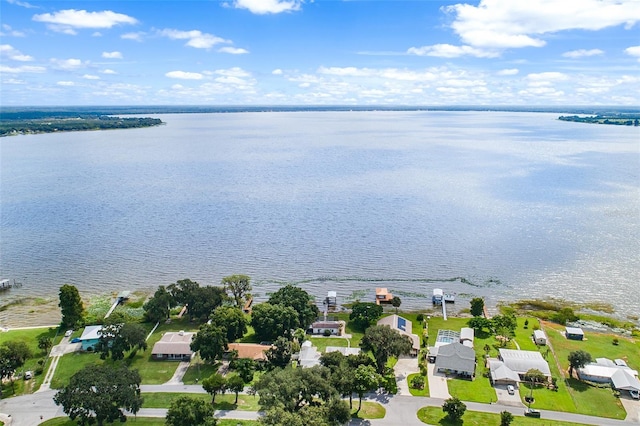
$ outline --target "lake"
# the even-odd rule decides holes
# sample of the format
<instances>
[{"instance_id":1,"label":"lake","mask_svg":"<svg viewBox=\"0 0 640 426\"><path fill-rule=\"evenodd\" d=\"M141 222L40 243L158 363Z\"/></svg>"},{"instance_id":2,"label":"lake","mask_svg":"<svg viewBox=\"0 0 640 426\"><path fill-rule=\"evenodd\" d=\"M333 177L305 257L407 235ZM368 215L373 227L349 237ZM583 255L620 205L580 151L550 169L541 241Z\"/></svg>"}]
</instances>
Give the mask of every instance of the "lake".
<instances>
[{"instance_id":1,"label":"lake","mask_svg":"<svg viewBox=\"0 0 640 426\"><path fill-rule=\"evenodd\" d=\"M251 275L258 301L285 283L296 283L322 300L328 290L337 290L339 302L373 299L375 287L387 287L402 299L402 308L418 309L431 306L430 297L434 286L458 293L458 308L466 308L470 297L481 294L491 306L500 300L553 297L582 302L609 301L622 314L640 313L640 128L560 122L557 114L510 112L340 112L336 111L157 115L167 124L155 128L19 136L0 139L1 171L0 275L24 282L24 287L0 294L4 302L14 297L55 295L63 283L75 284L84 295L152 287L188 277L202 284L218 285L224 276L236 273Z\"/></svg>"}]
</instances>

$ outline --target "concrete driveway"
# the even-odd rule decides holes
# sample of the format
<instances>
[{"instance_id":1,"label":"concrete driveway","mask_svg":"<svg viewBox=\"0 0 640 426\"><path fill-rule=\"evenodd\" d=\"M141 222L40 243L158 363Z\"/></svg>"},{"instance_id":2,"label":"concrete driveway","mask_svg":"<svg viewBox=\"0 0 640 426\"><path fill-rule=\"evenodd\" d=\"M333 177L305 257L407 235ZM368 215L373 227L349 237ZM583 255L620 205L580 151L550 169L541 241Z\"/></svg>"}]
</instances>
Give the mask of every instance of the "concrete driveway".
<instances>
[{"instance_id":1,"label":"concrete driveway","mask_svg":"<svg viewBox=\"0 0 640 426\"><path fill-rule=\"evenodd\" d=\"M408 380L407 379L410 374L417 373L419 372L418 359L417 357L404 356L399 358L394 368L398 390L398 395L410 395Z\"/></svg>"},{"instance_id":2,"label":"concrete driveway","mask_svg":"<svg viewBox=\"0 0 640 426\"><path fill-rule=\"evenodd\" d=\"M428 373L429 393L431 398L447 399L451 397L448 391L447 378L443 373L439 373L435 372L435 364L428 363Z\"/></svg>"},{"instance_id":3,"label":"concrete driveway","mask_svg":"<svg viewBox=\"0 0 640 426\"><path fill-rule=\"evenodd\" d=\"M513 395L510 395L507 390L507 385L495 385L494 390L496 391L498 403L505 405L517 407L525 407L521 400L519 390L517 386L518 385L514 385L515 391Z\"/></svg>"},{"instance_id":4,"label":"concrete driveway","mask_svg":"<svg viewBox=\"0 0 640 426\"><path fill-rule=\"evenodd\" d=\"M627 391L621 391L620 400L627 414L625 421L629 422L638 423L640 424L640 400L636 400L632 399Z\"/></svg>"}]
</instances>

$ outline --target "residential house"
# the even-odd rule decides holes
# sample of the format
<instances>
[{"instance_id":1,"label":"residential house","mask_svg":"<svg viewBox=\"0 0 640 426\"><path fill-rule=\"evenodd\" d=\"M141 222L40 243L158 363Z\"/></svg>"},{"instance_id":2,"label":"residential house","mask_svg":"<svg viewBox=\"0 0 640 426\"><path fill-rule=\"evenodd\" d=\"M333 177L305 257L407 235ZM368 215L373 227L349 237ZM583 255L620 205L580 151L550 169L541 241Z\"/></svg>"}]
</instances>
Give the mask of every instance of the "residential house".
<instances>
[{"instance_id":1,"label":"residential house","mask_svg":"<svg viewBox=\"0 0 640 426\"><path fill-rule=\"evenodd\" d=\"M417 356L419 352L420 348L420 339L417 335L412 333L412 322L400 316L395 314L381 318L377 323L377 325L381 325L388 326L402 335L406 336L410 338L412 343L412 346L410 354L413 356Z\"/></svg>"},{"instance_id":2,"label":"residential house","mask_svg":"<svg viewBox=\"0 0 640 426\"><path fill-rule=\"evenodd\" d=\"M472 378L475 376L476 359L474 350L459 342L456 342L438 347L437 354L435 361L435 371L448 373L452 373Z\"/></svg>"},{"instance_id":3,"label":"residential house","mask_svg":"<svg viewBox=\"0 0 640 426\"><path fill-rule=\"evenodd\" d=\"M508 384L516 385L520 380L520 376L515 372L507 367L503 362L495 358L491 358L487 360L489 366L490 372L490 380L493 385L510 385Z\"/></svg>"},{"instance_id":4,"label":"residential house","mask_svg":"<svg viewBox=\"0 0 640 426\"><path fill-rule=\"evenodd\" d=\"M510 349L499 349L499 360L503 362L504 366L519 375L521 381L530 369L536 369L542 372L547 378L551 378L551 372L548 363L542 356L540 352L536 351L512 350Z\"/></svg>"},{"instance_id":5,"label":"residential house","mask_svg":"<svg viewBox=\"0 0 640 426\"><path fill-rule=\"evenodd\" d=\"M82 334L79 339L81 344L82 350L89 351L95 350L95 346L98 342L100 338L102 329L102 325L93 325L91 326L86 326Z\"/></svg>"},{"instance_id":6,"label":"residential house","mask_svg":"<svg viewBox=\"0 0 640 426\"><path fill-rule=\"evenodd\" d=\"M266 352L273 346L267 345L256 344L250 343L228 343L228 353L235 351L237 354L237 358L242 359L251 359L257 362L261 362L266 361Z\"/></svg>"},{"instance_id":7,"label":"residential house","mask_svg":"<svg viewBox=\"0 0 640 426\"><path fill-rule=\"evenodd\" d=\"M303 368L307 368L315 366L320 364L320 359L321 355L318 351L317 348L312 345L311 341L308 340L302 343L300 352L297 355L298 365Z\"/></svg>"},{"instance_id":8,"label":"residential house","mask_svg":"<svg viewBox=\"0 0 640 426\"><path fill-rule=\"evenodd\" d=\"M319 320L313 323L312 323L306 333L321 335L328 333L332 335L341 335L346 326L345 321Z\"/></svg>"},{"instance_id":9,"label":"residential house","mask_svg":"<svg viewBox=\"0 0 640 426\"><path fill-rule=\"evenodd\" d=\"M154 344L151 355L153 360L165 360L188 361L192 358L193 352L190 347L194 333L181 331L179 332L166 332L159 341Z\"/></svg>"},{"instance_id":10,"label":"residential house","mask_svg":"<svg viewBox=\"0 0 640 426\"><path fill-rule=\"evenodd\" d=\"M624 360L618 359L612 361L606 358L597 358L596 362L588 364L581 368L577 368L578 377L583 380L600 383L611 383L614 388L621 390L633 390L640 391L640 382L637 377L639 372L630 368Z\"/></svg>"}]
</instances>

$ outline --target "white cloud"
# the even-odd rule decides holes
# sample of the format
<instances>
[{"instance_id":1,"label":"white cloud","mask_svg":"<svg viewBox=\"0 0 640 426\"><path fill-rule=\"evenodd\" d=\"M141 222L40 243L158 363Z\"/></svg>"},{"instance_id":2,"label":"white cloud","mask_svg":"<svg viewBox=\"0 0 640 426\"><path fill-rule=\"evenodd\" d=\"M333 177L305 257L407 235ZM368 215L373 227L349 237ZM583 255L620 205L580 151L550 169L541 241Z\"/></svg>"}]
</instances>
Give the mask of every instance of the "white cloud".
<instances>
[{"instance_id":1,"label":"white cloud","mask_svg":"<svg viewBox=\"0 0 640 426\"><path fill-rule=\"evenodd\" d=\"M104 74L113 75L117 74L117 72L113 70L109 69L105 69L102 71L100 71Z\"/></svg>"},{"instance_id":2,"label":"white cloud","mask_svg":"<svg viewBox=\"0 0 640 426\"><path fill-rule=\"evenodd\" d=\"M601 55L605 52L599 49L592 49L588 50L584 49L579 49L577 50L570 51L563 53L563 55L561 56L571 58L573 59L583 57L587 57Z\"/></svg>"},{"instance_id":3,"label":"white cloud","mask_svg":"<svg viewBox=\"0 0 640 426\"><path fill-rule=\"evenodd\" d=\"M340 76L354 76L358 77L372 75L372 71L368 69L364 68L350 67L327 67L321 66L317 72L321 74L335 75Z\"/></svg>"},{"instance_id":4,"label":"white cloud","mask_svg":"<svg viewBox=\"0 0 640 426\"><path fill-rule=\"evenodd\" d=\"M4 44L0 46L0 52L2 56L15 61L26 62L34 60L32 56L22 54L21 52L11 46L12 45Z\"/></svg>"},{"instance_id":5,"label":"white cloud","mask_svg":"<svg viewBox=\"0 0 640 426\"><path fill-rule=\"evenodd\" d=\"M235 8L246 9L255 14L275 14L285 12L297 11L301 9L302 0L236 0L232 3Z\"/></svg>"},{"instance_id":6,"label":"white cloud","mask_svg":"<svg viewBox=\"0 0 640 426\"><path fill-rule=\"evenodd\" d=\"M218 52L238 55L239 54L247 54L250 52L247 50L242 48L238 48L227 46L228 47L223 47L218 50Z\"/></svg>"},{"instance_id":7,"label":"white cloud","mask_svg":"<svg viewBox=\"0 0 640 426\"><path fill-rule=\"evenodd\" d=\"M99 80L100 78L99 76L95 75L86 74L81 77L88 80Z\"/></svg>"},{"instance_id":8,"label":"white cloud","mask_svg":"<svg viewBox=\"0 0 640 426\"><path fill-rule=\"evenodd\" d=\"M97 31L93 33L90 35L93 37L101 37L104 35L100 32Z\"/></svg>"},{"instance_id":9,"label":"white cloud","mask_svg":"<svg viewBox=\"0 0 640 426\"><path fill-rule=\"evenodd\" d=\"M230 41L224 39L207 33L203 33L199 30L183 31L172 29L164 29L159 31L159 35L175 40L187 40L186 45L195 48L201 48L208 49L217 44L226 43L230 43Z\"/></svg>"},{"instance_id":10,"label":"white cloud","mask_svg":"<svg viewBox=\"0 0 640 426\"><path fill-rule=\"evenodd\" d=\"M56 84L60 86L73 86L76 84L72 81L58 81Z\"/></svg>"},{"instance_id":11,"label":"white cloud","mask_svg":"<svg viewBox=\"0 0 640 426\"><path fill-rule=\"evenodd\" d=\"M0 73L42 73L46 71L46 68L41 66L26 66L12 67L0 65Z\"/></svg>"},{"instance_id":12,"label":"white cloud","mask_svg":"<svg viewBox=\"0 0 640 426\"><path fill-rule=\"evenodd\" d=\"M102 55L103 58L112 59L122 59L123 57L121 52L117 51L112 51L114 52L103 52Z\"/></svg>"},{"instance_id":13,"label":"white cloud","mask_svg":"<svg viewBox=\"0 0 640 426\"><path fill-rule=\"evenodd\" d=\"M37 8L39 7L30 4L30 3L22 1L16 0L7 0L7 3L12 4L26 8Z\"/></svg>"},{"instance_id":14,"label":"white cloud","mask_svg":"<svg viewBox=\"0 0 640 426\"><path fill-rule=\"evenodd\" d=\"M563 81L569 78L566 74L558 72L543 72L541 73L532 73L528 74L526 78L530 81Z\"/></svg>"},{"instance_id":15,"label":"white cloud","mask_svg":"<svg viewBox=\"0 0 640 426\"><path fill-rule=\"evenodd\" d=\"M640 61L640 45L638 46L632 46L625 49L624 52L628 55L633 56L638 58L638 61Z\"/></svg>"},{"instance_id":16,"label":"white cloud","mask_svg":"<svg viewBox=\"0 0 640 426\"><path fill-rule=\"evenodd\" d=\"M517 68L514 68L510 69L503 69L497 72L497 74L503 76L512 75L516 75L520 72L519 71Z\"/></svg>"},{"instance_id":17,"label":"white cloud","mask_svg":"<svg viewBox=\"0 0 640 426\"><path fill-rule=\"evenodd\" d=\"M88 65L79 59L73 59L75 58L67 59L61 59L51 58L51 63L55 66L53 67L57 69L68 70L72 70L80 68Z\"/></svg>"},{"instance_id":18,"label":"white cloud","mask_svg":"<svg viewBox=\"0 0 640 426\"><path fill-rule=\"evenodd\" d=\"M499 53L494 50L486 50L473 47L466 45L460 46L456 46L448 44L437 44L433 45L420 47L412 47L407 50L407 54L412 54L420 56L427 56L451 58L467 55L482 58L490 58L499 56Z\"/></svg>"},{"instance_id":19,"label":"white cloud","mask_svg":"<svg viewBox=\"0 0 640 426\"><path fill-rule=\"evenodd\" d=\"M143 32L133 32L131 33L127 33L120 36L123 39L132 40L136 41L141 42L143 41L143 37L147 34Z\"/></svg>"},{"instance_id":20,"label":"white cloud","mask_svg":"<svg viewBox=\"0 0 640 426\"><path fill-rule=\"evenodd\" d=\"M25 33L21 31L13 30L11 26L6 24L2 24L2 31L0 32L0 36L24 37L25 37Z\"/></svg>"},{"instance_id":21,"label":"white cloud","mask_svg":"<svg viewBox=\"0 0 640 426\"><path fill-rule=\"evenodd\" d=\"M127 15L113 12L114 11L89 12L82 10L69 9L56 12L52 14L48 13L34 15L32 19L37 22L42 22L48 24L48 27L54 31L60 32L73 35L77 33L74 29L101 28L107 29L117 25L122 25L126 24L130 25L138 23L136 19Z\"/></svg>"},{"instance_id":22,"label":"white cloud","mask_svg":"<svg viewBox=\"0 0 640 426\"><path fill-rule=\"evenodd\" d=\"M26 84L26 81L12 78L7 78L9 79L4 79L2 80L2 84L21 85Z\"/></svg>"},{"instance_id":23,"label":"white cloud","mask_svg":"<svg viewBox=\"0 0 640 426\"><path fill-rule=\"evenodd\" d=\"M284 72L280 69L274 69L272 72L273 75L282 75L283 73Z\"/></svg>"},{"instance_id":24,"label":"white cloud","mask_svg":"<svg viewBox=\"0 0 640 426\"><path fill-rule=\"evenodd\" d=\"M199 80L203 79L203 74L199 73L180 71L172 71L166 73L165 76L170 78L188 80Z\"/></svg>"},{"instance_id":25,"label":"white cloud","mask_svg":"<svg viewBox=\"0 0 640 426\"><path fill-rule=\"evenodd\" d=\"M251 75L250 73L238 67L232 67L234 68L225 69L221 69L214 71L215 74L230 77L234 77L241 78L250 77Z\"/></svg>"},{"instance_id":26,"label":"white cloud","mask_svg":"<svg viewBox=\"0 0 640 426\"><path fill-rule=\"evenodd\" d=\"M478 6L467 4L458 4L442 8L447 12L454 14L455 18L451 26L464 43L477 47L496 48L542 47L547 43L541 37L542 35L567 30L600 30L605 28L624 24L628 29L640 20L640 2L635 0L564 0L560 2L556 0L530 0L524 1L502 0L481 0Z\"/></svg>"}]
</instances>

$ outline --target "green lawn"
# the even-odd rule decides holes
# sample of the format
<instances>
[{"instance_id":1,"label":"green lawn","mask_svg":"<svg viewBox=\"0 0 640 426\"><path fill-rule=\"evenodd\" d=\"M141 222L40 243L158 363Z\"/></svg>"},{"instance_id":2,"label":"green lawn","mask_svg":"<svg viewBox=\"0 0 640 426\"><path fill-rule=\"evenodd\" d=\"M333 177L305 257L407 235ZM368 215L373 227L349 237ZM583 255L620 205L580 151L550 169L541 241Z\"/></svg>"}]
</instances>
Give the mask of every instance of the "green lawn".
<instances>
[{"instance_id":1,"label":"green lawn","mask_svg":"<svg viewBox=\"0 0 640 426\"><path fill-rule=\"evenodd\" d=\"M309 341L310 340L314 346L318 348L318 352L325 353L326 348L327 346L348 347L348 340L344 338L334 337L309 337Z\"/></svg>"},{"instance_id":2,"label":"green lawn","mask_svg":"<svg viewBox=\"0 0 640 426\"><path fill-rule=\"evenodd\" d=\"M462 422L452 422L447 419L445 414L440 407L422 407L417 414L418 418L424 423L432 425L453 426L470 425L475 426L496 425L500 425L500 414L484 413L467 410L462 418ZM545 419L538 419L521 416L515 416L511 425L518 426L538 426L542 425L549 426L574 426L580 424L570 422L556 421Z\"/></svg>"},{"instance_id":3,"label":"green lawn","mask_svg":"<svg viewBox=\"0 0 640 426\"><path fill-rule=\"evenodd\" d=\"M213 407L217 410L229 410L252 411L258 411L259 407L258 403L259 399L257 396L238 394L238 404L234 403L236 395L227 393L222 395L216 395L216 401ZM187 395L194 398L203 400L207 402L211 402L211 395L207 394L162 393L143 393L144 401L143 408L168 408L173 400L178 397Z\"/></svg>"},{"instance_id":4,"label":"green lawn","mask_svg":"<svg viewBox=\"0 0 640 426\"><path fill-rule=\"evenodd\" d=\"M32 353L32 357L28 359L25 363L16 373L17 377L12 388L11 383L2 383L2 393L3 397L27 394L31 393L38 389L44 380L44 374L48 365L44 365L43 374L37 374L33 379L26 381L21 378L25 371L35 371L39 365L38 361L44 360L46 356L38 347L38 337L45 336L51 338L54 342L58 328L50 328L44 327L42 328L19 330L11 330L7 332L0 332L0 345L8 341L21 341L27 344Z\"/></svg>"},{"instance_id":5,"label":"green lawn","mask_svg":"<svg viewBox=\"0 0 640 426\"><path fill-rule=\"evenodd\" d=\"M497 401L497 395L494 389L491 385L489 379L478 375L474 380L467 380L454 378L446 381L451 396L458 397L460 400L484 403L488 403L492 401Z\"/></svg>"},{"instance_id":6,"label":"green lawn","mask_svg":"<svg viewBox=\"0 0 640 426\"><path fill-rule=\"evenodd\" d=\"M186 372L182 380L184 384L195 384L210 376L217 371L220 366L220 363L216 363L212 364L206 363L197 354L192 359L191 363Z\"/></svg>"},{"instance_id":7,"label":"green lawn","mask_svg":"<svg viewBox=\"0 0 640 426\"><path fill-rule=\"evenodd\" d=\"M386 409L380 404L376 402L364 401L362 402L362 406L357 416L355 414L358 405L358 401L354 399L353 404L354 408L352 410L352 418L359 419L381 419L385 417L386 413Z\"/></svg>"},{"instance_id":8,"label":"green lawn","mask_svg":"<svg viewBox=\"0 0 640 426\"><path fill-rule=\"evenodd\" d=\"M429 395L429 389L428 380L426 376L423 376L425 380L425 384L424 389L421 390L412 388L411 385L411 381L414 377L422 375L419 373L414 373L409 375L407 379L408 381L409 386L409 390L412 396L423 396L428 397Z\"/></svg>"}]
</instances>

